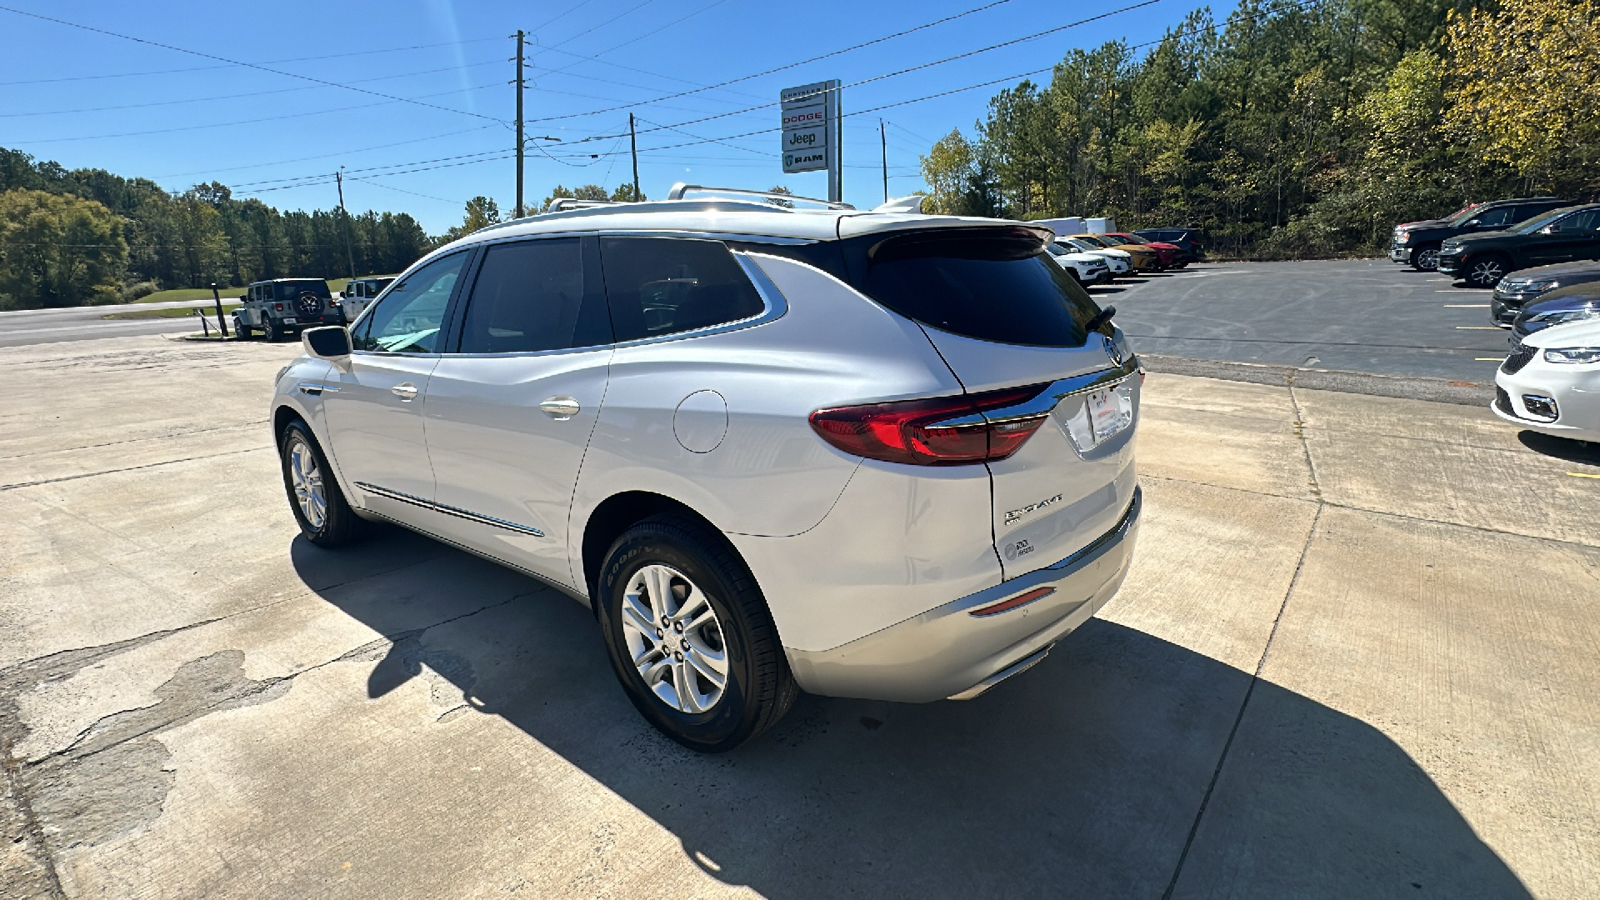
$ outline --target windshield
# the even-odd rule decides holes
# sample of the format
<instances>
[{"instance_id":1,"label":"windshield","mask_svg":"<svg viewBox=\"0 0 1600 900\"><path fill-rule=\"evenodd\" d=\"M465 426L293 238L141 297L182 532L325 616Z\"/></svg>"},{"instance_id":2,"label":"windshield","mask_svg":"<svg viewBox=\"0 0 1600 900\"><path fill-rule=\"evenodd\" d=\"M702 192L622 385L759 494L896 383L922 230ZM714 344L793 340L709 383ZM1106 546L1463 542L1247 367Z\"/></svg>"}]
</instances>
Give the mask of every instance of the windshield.
<instances>
[{"instance_id":1,"label":"windshield","mask_svg":"<svg viewBox=\"0 0 1600 900\"><path fill-rule=\"evenodd\" d=\"M1095 248L1104 249L1110 248L1114 245L1104 239L1096 236L1084 235L1073 238Z\"/></svg>"},{"instance_id":2,"label":"windshield","mask_svg":"<svg viewBox=\"0 0 1600 900\"><path fill-rule=\"evenodd\" d=\"M1070 251L1062 247L1058 244L1052 241L1045 244L1045 250L1053 256L1058 257L1068 255Z\"/></svg>"},{"instance_id":3,"label":"windshield","mask_svg":"<svg viewBox=\"0 0 1600 900\"><path fill-rule=\"evenodd\" d=\"M1118 233L1118 234L1107 236L1114 238L1123 243L1140 245L1149 244L1150 241L1134 235Z\"/></svg>"},{"instance_id":4,"label":"windshield","mask_svg":"<svg viewBox=\"0 0 1600 900\"><path fill-rule=\"evenodd\" d=\"M1461 226L1469 216L1483 204L1471 204L1445 218L1449 221L1452 226Z\"/></svg>"}]
</instances>

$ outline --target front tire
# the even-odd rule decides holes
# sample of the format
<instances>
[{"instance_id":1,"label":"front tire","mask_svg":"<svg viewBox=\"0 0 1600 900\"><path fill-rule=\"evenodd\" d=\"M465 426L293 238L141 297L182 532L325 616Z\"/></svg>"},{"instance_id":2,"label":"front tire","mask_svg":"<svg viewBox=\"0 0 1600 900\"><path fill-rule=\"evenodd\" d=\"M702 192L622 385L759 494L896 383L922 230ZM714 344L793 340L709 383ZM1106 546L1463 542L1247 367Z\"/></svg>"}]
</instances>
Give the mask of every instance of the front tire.
<instances>
[{"instance_id":1,"label":"front tire","mask_svg":"<svg viewBox=\"0 0 1600 900\"><path fill-rule=\"evenodd\" d=\"M1426 272L1437 271L1438 267L1439 245L1424 245L1414 249L1411 254L1409 264L1416 270Z\"/></svg>"},{"instance_id":2,"label":"front tire","mask_svg":"<svg viewBox=\"0 0 1600 900\"><path fill-rule=\"evenodd\" d=\"M283 326L276 320L269 317L265 319L264 328L265 340L270 343L277 343L282 341L285 333Z\"/></svg>"},{"instance_id":3,"label":"front tire","mask_svg":"<svg viewBox=\"0 0 1600 900\"><path fill-rule=\"evenodd\" d=\"M754 738L782 718L798 693L764 599L750 571L726 543L686 516L660 515L639 522L615 540L601 568L595 600L613 668L631 702L647 721L672 740L700 752L724 752Z\"/></svg>"},{"instance_id":4,"label":"front tire","mask_svg":"<svg viewBox=\"0 0 1600 900\"><path fill-rule=\"evenodd\" d=\"M284 484L291 508L305 538L316 545L330 548L350 543L358 537L361 521L352 510L342 492L320 447L308 426L299 420L290 422L284 429L279 444Z\"/></svg>"},{"instance_id":5,"label":"front tire","mask_svg":"<svg viewBox=\"0 0 1600 900\"><path fill-rule=\"evenodd\" d=\"M1493 288L1510 270L1509 260L1501 254L1485 254L1467 260L1465 264L1466 280L1470 285L1483 288Z\"/></svg>"},{"instance_id":6,"label":"front tire","mask_svg":"<svg viewBox=\"0 0 1600 900\"><path fill-rule=\"evenodd\" d=\"M246 341L250 340L252 336L251 328L250 330L238 316L233 317L233 323L237 340Z\"/></svg>"}]
</instances>

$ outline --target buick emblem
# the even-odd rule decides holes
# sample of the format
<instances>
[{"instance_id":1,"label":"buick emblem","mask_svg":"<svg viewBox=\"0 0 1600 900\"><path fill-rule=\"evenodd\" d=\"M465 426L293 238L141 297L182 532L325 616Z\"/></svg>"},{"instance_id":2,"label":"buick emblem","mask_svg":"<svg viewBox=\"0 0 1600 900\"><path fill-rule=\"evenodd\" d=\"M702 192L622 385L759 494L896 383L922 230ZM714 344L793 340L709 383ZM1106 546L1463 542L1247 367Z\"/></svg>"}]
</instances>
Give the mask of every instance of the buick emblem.
<instances>
[{"instance_id":1,"label":"buick emblem","mask_svg":"<svg viewBox=\"0 0 1600 900\"><path fill-rule=\"evenodd\" d=\"M1120 349L1112 338L1101 335L1104 348L1110 359L1113 366L1119 368L1124 365L1125 360Z\"/></svg>"}]
</instances>

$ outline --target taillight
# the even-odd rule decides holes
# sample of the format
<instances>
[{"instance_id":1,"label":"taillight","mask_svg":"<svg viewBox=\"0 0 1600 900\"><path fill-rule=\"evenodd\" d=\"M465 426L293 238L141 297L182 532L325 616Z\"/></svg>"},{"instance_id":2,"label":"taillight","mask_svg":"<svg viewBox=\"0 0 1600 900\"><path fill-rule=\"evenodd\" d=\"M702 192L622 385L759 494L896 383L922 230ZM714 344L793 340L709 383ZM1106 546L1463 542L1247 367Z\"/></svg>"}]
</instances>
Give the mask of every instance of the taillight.
<instances>
[{"instance_id":1,"label":"taillight","mask_svg":"<svg viewBox=\"0 0 1600 900\"><path fill-rule=\"evenodd\" d=\"M971 395L882 403L818 410L808 417L813 429L828 443L848 453L881 461L934 466L969 464L1004 459L1017 452L1049 415L1049 410L992 418L987 414L1034 400L1048 385L1038 385Z\"/></svg>"},{"instance_id":2,"label":"taillight","mask_svg":"<svg viewBox=\"0 0 1600 900\"><path fill-rule=\"evenodd\" d=\"M281 303L274 303L274 309L280 311L284 309L284 305Z\"/></svg>"}]
</instances>

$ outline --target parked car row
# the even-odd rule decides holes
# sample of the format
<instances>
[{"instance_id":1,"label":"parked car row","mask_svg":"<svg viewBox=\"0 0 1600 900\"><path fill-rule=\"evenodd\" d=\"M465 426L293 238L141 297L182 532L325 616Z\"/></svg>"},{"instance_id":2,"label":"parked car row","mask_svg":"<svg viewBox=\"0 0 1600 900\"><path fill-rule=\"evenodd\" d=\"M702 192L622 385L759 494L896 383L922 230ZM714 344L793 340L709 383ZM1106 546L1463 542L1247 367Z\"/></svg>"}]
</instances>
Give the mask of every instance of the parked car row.
<instances>
[{"instance_id":1,"label":"parked car row","mask_svg":"<svg viewBox=\"0 0 1600 900\"><path fill-rule=\"evenodd\" d=\"M349 280L342 295L335 297L324 279L310 278L288 278L259 281L250 284L233 314L233 327L239 339L250 340L258 332L269 342L277 342L311 327L350 324L395 278L369 277Z\"/></svg>"}]
</instances>

